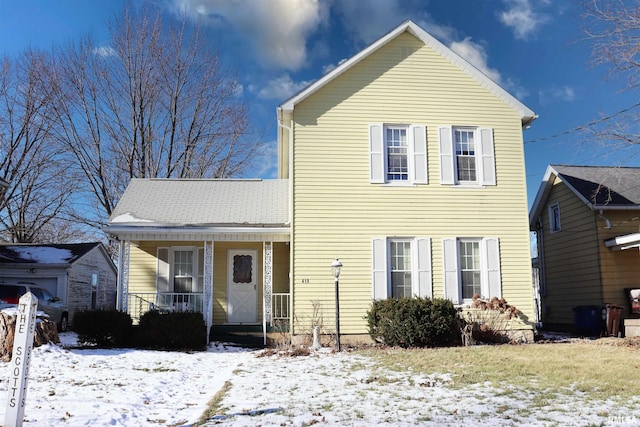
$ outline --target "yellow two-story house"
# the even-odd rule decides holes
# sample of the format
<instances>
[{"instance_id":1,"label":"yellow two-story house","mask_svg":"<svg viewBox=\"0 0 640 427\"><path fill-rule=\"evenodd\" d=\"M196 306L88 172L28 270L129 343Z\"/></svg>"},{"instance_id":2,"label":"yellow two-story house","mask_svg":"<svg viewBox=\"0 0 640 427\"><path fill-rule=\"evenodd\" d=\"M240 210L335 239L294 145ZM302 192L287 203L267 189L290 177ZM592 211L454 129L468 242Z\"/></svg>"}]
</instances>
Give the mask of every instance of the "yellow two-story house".
<instances>
[{"instance_id":1,"label":"yellow two-story house","mask_svg":"<svg viewBox=\"0 0 640 427\"><path fill-rule=\"evenodd\" d=\"M274 180L220 181L133 180L110 220L109 231L121 241L119 308L138 314L157 304L202 310L212 331L223 325L261 326L265 333L278 321L284 321L293 335L307 334L317 325L327 334L336 330L336 296L331 264L338 257L342 265L339 281L340 334L352 339L368 339L365 317L373 299L421 296L448 298L458 305L470 304L473 294L503 297L522 311L521 333L530 340L533 335L533 306L526 181L522 132L537 116L495 82L409 20L277 107L279 177Z\"/></svg>"}]
</instances>

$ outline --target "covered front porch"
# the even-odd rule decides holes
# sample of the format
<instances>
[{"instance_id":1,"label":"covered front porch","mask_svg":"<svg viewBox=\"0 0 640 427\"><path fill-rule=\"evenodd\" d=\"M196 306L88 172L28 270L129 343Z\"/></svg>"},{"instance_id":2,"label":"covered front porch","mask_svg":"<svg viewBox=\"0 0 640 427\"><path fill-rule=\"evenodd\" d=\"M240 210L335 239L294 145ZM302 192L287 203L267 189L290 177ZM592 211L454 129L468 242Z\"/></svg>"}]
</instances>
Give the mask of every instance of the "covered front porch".
<instances>
[{"instance_id":1,"label":"covered front porch","mask_svg":"<svg viewBox=\"0 0 640 427\"><path fill-rule=\"evenodd\" d=\"M210 339L217 340L216 335L226 330L253 332L262 331L264 345L267 341L267 334L272 331L287 332L291 321L291 305L289 275L289 249L288 232L277 234L271 233L261 241L251 239L217 235L200 240L192 240L193 236L180 238L176 236L159 236L156 240L147 235L145 240L120 240L120 248L117 309L128 313L136 325L142 315L150 310L164 312L189 311L202 313Z\"/></svg>"},{"instance_id":2,"label":"covered front porch","mask_svg":"<svg viewBox=\"0 0 640 427\"><path fill-rule=\"evenodd\" d=\"M179 179L132 179L113 213L105 230L119 241L117 309L129 313L136 323L149 309L164 312L186 311L201 312L209 333L214 325L253 329L260 326L266 342L267 331L279 324L289 325L291 309L289 270L290 249L289 180Z\"/></svg>"}]
</instances>

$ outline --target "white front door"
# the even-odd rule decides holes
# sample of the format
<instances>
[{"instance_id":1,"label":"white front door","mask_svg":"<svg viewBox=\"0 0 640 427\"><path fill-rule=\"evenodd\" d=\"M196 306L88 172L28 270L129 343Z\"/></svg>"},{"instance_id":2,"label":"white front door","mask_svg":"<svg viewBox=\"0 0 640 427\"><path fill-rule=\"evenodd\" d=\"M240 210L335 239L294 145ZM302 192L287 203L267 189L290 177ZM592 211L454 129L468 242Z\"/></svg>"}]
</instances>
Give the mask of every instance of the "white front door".
<instances>
[{"instance_id":1,"label":"white front door","mask_svg":"<svg viewBox=\"0 0 640 427\"><path fill-rule=\"evenodd\" d=\"M257 322L257 272L256 268L257 254L257 250L228 250L228 282L227 293L228 297L227 308L227 321L230 323L253 323Z\"/></svg>"}]
</instances>

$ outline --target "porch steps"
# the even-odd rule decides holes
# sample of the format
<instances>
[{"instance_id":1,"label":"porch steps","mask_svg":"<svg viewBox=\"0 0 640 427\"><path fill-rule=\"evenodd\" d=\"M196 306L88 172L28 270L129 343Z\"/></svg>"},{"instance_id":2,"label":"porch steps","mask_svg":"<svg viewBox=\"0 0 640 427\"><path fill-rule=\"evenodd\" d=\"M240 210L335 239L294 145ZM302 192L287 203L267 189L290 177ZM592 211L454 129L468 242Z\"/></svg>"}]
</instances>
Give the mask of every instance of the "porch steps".
<instances>
[{"instance_id":1,"label":"porch steps","mask_svg":"<svg viewBox=\"0 0 640 427\"><path fill-rule=\"evenodd\" d=\"M210 332L210 341L231 343L240 347L259 349L264 348L264 339L261 325L213 325Z\"/></svg>"}]
</instances>

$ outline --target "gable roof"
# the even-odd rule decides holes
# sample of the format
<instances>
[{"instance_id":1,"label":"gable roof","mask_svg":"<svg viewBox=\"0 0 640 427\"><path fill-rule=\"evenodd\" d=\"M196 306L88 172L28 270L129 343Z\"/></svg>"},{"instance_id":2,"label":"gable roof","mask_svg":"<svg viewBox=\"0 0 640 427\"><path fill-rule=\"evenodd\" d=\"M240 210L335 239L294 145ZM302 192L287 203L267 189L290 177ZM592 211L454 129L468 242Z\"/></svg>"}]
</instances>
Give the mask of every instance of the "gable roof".
<instances>
[{"instance_id":1,"label":"gable roof","mask_svg":"<svg viewBox=\"0 0 640 427\"><path fill-rule=\"evenodd\" d=\"M541 184L530 212L530 225L533 226L547 200L555 179L559 179L580 199L593 210L600 209L606 210L625 209L640 209L640 168L634 167L573 166L567 165L549 165Z\"/></svg>"},{"instance_id":2,"label":"gable roof","mask_svg":"<svg viewBox=\"0 0 640 427\"><path fill-rule=\"evenodd\" d=\"M95 248L103 244L99 242L94 242L90 243L62 244L20 244L0 245L0 264L28 264L51 265L66 266L70 265Z\"/></svg>"},{"instance_id":3,"label":"gable roof","mask_svg":"<svg viewBox=\"0 0 640 427\"><path fill-rule=\"evenodd\" d=\"M360 52L344 62L331 71L281 104L279 108L285 111L292 111L295 106L364 59L384 46L402 34L408 32L442 56L461 70L494 95L519 113L523 127L527 126L538 117L535 113L469 62L447 47L432 36L412 21L407 20Z\"/></svg>"},{"instance_id":4,"label":"gable roof","mask_svg":"<svg viewBox=\"0 0 640 427\"><path fill-rule=\"evenodd\" d=\"M111 216L107 230L113 233L124 227L238 227L279 227L288 226L289 220L288 195L288 180L263 180L259 179L243 180L208 179L132 179Z\"/></svg>"}]
</instances>

